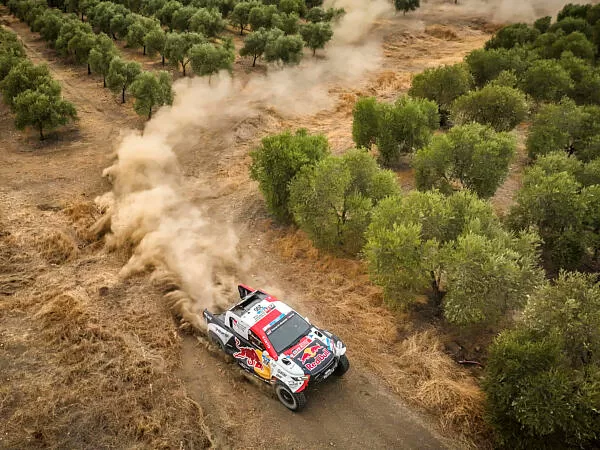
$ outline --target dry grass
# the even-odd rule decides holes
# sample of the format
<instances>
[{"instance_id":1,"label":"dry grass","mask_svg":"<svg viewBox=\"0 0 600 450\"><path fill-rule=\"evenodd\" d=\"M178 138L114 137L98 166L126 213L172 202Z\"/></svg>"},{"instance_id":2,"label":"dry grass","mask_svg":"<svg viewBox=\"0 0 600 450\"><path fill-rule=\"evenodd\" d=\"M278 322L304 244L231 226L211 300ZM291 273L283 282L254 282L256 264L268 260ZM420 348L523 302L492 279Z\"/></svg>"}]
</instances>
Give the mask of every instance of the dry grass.
<instances>
[{"instance_id":1,"label":"dry grass","mask_svg":"<svg viewBox=\"0 0 600 450\"><path fill-rule=\"evenodd\" d=\"M445 25L434 24L426 27L425 29L425 33L436 38L448 41L460 40L460 38L456 32L453 28Z\"/></svg>"},{"instance_id":2,"label":"dry grass","mask_svg":"<svg viewBox=\"0 0 600 450\"><path fill-rule=\"evenodd\" d=\"M384 305L380 289L370 283L364 264L360 261L336 258L316 250L302 232L289 233L273 232L276 250L292 264L295 272L304 274L300 281L307 285L307 301L311 301L315 316L324 326L333 328L347 342L351 357L358 360L380 376L401 397L437 416L442 431L456 438L456 432L460 437L459 442L466 447L481 447L489 434L483 420L483 393L470 373L456 364L445 351L438 332L430 326L425 325L423 329L417 331L406 313L392 311Z\"/></svg>"},{"instance_id":3,"label":"dry grass","mask_svg":"<svg viewBox=\"0 0 600 450\"><path fill-rule=\"evenodd\" d=\"M78 253L78 248L74 238L62 230L56 229L54 230L46 230L44 231L34 239L34 245L43 258L51 264L62 264L75 258Z\"/></svg>"},{"instance_id":4,"label":"dry grass","mask_svg":"<svg viewBox=\"0 0 600 450\"><path fill-rule=\"evenodd\" d=\"M172 318L158 295L133 282L123 285L115 282L118 265L111 271L102 257L76 250L86 242L76 239L74 230L56 231L39 236L21 226L16 237L6 232L0 237L0 409L0 448L72 448L85 449L108 448L197 449L213 446L199 406L187 396L183 383L175 374L179 370L181 338L174 332ZM91 222L94 211L90 209L86 212L70 210L66 215L76 223ZM49 267L47 261L58 261L60 265Z\"/></svg>"}]
</instances>

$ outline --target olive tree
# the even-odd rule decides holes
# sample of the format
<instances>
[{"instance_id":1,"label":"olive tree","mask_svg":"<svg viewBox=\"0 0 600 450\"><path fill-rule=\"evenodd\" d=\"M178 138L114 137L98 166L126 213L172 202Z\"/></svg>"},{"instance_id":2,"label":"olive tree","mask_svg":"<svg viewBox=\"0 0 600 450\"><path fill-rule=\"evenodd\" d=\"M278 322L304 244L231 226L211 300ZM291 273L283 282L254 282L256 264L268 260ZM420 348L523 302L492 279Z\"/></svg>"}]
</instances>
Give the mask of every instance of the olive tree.
<instances>
[{"instance_id":1,"label":"olive tree","mask_svg":"<svg viewBox=\"0 0 600 450\"><path fill-rule=\"evenodd\" d=\"M379 125L379 114L378 103L375 97L362 97L357 100L353 109L353 122L352 133L353 139L357 147L363 147L369 149L376 141L378 135Z\"/></svg>"},{"instance_id":2,"label":"olive tree","mask_svg":"<svg viewBox=\"0 0 600 450\"><path fill-rule=\"evenodd\" d=\"M558 101L564 96L568 94L573 87L572 81L567 71L561 66L559 62L551 60L539 60L533 62L529 68L525 71L521 84L521 88L534 99L538 101Z\"/></svg>"},{"instance_id":3,"label":"olive tree","mask_svg":"<svg viewBox=\"0 0 600 450\"><path fill-rule=\"evenodd\" d=\"M231 72L234 59L234 53L229 49L223 46L219 46L209 43L195 44L189 51L190 62L193 70L196 75L203 76L208 75L209 77L222 70L227 70Z\"/></svg>"},{"instance_id":4,"label":"olive tree","mask_svg":"<svg viewBox=\"0 0 600 450\"><path fill-rule=\"evenodd\" d=\"M479 200L474 194L462 192L446 197L435 191L423 193L414 191L403 197L390 197L379 202L373 211L372 221L367 230L365 252L372 280L383 288L386 301L396 304L407 305L413 302L416 295L427 293L436 306L440 307L448 321L461 325L491 322L497 319L510 309L524 305L529 292L542 280L542 272L537 268L538 240L534 234L526 233L514 235L503 230L489 203Z\"/></svg>"},{"instance_id":5,"label":"olive tree","mask_svg":"<svg viewBox=\"0 0 600 450\"><path fill-rule=\"evenodd\" d=\"M264 56L266 61L271 62L281 62L284 64L297 64L302 60L304 44L302 37L299 35L284 35L282 31L277 29L274 29L266 43Z\"/></svg>"},{"instance_id":6,"label":"olive tree","mask_svg":"<svg viewBox=\"0 0 600 450\"><path fill-rule=\"evenodd\" d=\"M112 59L118 56L118 52L111 38L102 32L101 34L97 36L96 42L90 51L89 58L88 60L91 70L102 75L103 77L103 87L106 87L106 77L108 73Z\"/></svg>"},{"instance_id":7,"label":"olive tree","mask_svg":"<svg viewBox=\"0 0 600 450\"><path fill-rule=\"evenodd\" d=\"M229 15L229 21L235 26L240 27L240 35L243 35L243 31L249 24L249 18L251 10L256 7L261 7L262 3L255 1L244 1L237 3Z\"/></svg>"},{"instance_id":8,"label":"olive tree","mask_svg":"<svg viewBox=\"0 0 600 450\"><path fill-rule=\"evenodd\" d=\"M134 108L139 115L146 116L151 119L154 108L164 105L168 105L172 104L173 98L171 75L165 71L161 71L157 73L146 71L140 74L130 86L130 91L135 99Z\"/></svg>"},{"instance_id":9,"label":"olive tree","mask_svg":"<svg viewBox=\"0 0 600 450\"><path fill-rule=\"evenodd\" d=\"M277 220L284 222L292 222L292 217L289 207L289 184L296 175L303 167L314 164L329 154L329 145L325 136L321 135L310 136L305 130L299 130L294 134L288 132L263 138L261 146L251 153L252 163L250 167L251 178L259 183L259 188L265 199L269 212L274 215Z\"/></svg>"},{"instance_id":10,"label":"olive tree","mask_svg":"<svg viewBox=\"0 0 600 450\"><path fill-rule=\"evenodd\" d=\"M215 37L225 28L225 23L219 10L215 8L198 8L190 20L190 30L197 32L209 37Z\"/></svg>"},{"instance_id":11,"label":"olive tree","mask_svg":"<svg viewBox=\"0 0 600 450\"><path fill-rule=\"evenodd\" d=\"M402 96L394 104L384 103L379 104L377 109L378 121L378 128L376 142L381 160L387 165L391 165L397 162L401 154L411 153L428 144L434 130L438 128L440 122L436 104L428 100L420 99L413 99L407 96Z\"/></svg>"},{"instance_id":12,"label":"olive tree","mask_svg":"<svg viewBox=\"0 0 600 450\"><path fill-rule=\"evenodd\" d=\"M150 56L154 56L156 54L160 54L162 61L162 65L165 66L165 54L166 34L161 28L155 28L150 31L144 36L144 42L145 48Z\"/></svg>"},{"instance_id":13,"label":"olive tree","mask_svg":"<svg viewBox=\"0 0 600 450\"><path fill-rule=\"evenodd\" d=\"M530 28L526 23L516 23L504 27L497 31L493 37L485 44L485 49L491 49L504 48L509 49L519 45L524 45L534 42L540 34L539 30L535 28Z\"/></svg>"},{"instance_id":14,"label":"olive tree","mask_svg":"<svg viewBox=\"0 0 600 450\"><path fill-rule=\"evenodd\" d=\"M464 124L474 122L490 126L497 131L510 131L525 119L527 115L528 108L525 96L520 90L509 87L490 84L479 90L473 91L459 98L453 103L451 117L453 122L457 124Z\"/></svg>"},{"instance_id":15,"label":"olive tree","mask_svg":"<svg viewBox=\"0 0 600 450\"><path fill-rule=\"evenodd\" d=\"M454 127L446 134L434 136L429 145L416 153L413 163L417 187L421 190L436 189L448 194L459 188L467 188L483 198L491 197L507 176L510 163L516 150L516 142L513 136L507 133L498 133L488 126L473 123L466 125Z\"/></svg>"},{"instance_id":16,"label":"olive tree","mask_svg":"<svg viewBox=\"0 0 600 450\"><path fill-rule=\"evenodd\" d=\"M469 92L474 80L464 64L449 65L431 69L427 69L423 72L414 76L412 82L411 87L408 93L411 97L423 98L434 101L438 104L438 108L443 126L447 122L447 118L453 101L457 98Z\"/></svg>"},{"instance_id":17,"label":"olive tree","mask_svg":"<svg viewBox=\"0 0 600 450\"><path fill-rule=\"evenodd\" d=\"M173 33L167 33L164 46L164 55L171 64L177 66L181 65L183 73L183 76L186 76L186 68L190 61L190 56L189 52L192 47L197 44L201 44L207 42L203 35L193 32Z\"/></svg>"},{"instance_id":18,"label":"olive tree","mask_svg":"<svg viewBox=\"0 0 600 450\"><path fill-rule=\"evenodd\" d=\"M261 57L264 53L268 39L271 34L270 32L263 28L261 28L248 35L244 41L244 46L240 50L240 54L242 57L247 56L253 57L253 62L252 66L255 67L257 59Z\"/></svg>"},{"instance_id":19,"label":"olive tree","mask_svg":"<svg viewBox=\"0 0 600 450\"><path fill-rule=\"evenodd\" d=\"M300 171L291 182L289 186L290 196L289 205L296 223L311 239L317 247L353 255L357 254L364 246L364 233L370 221L371 211L380 199L399 193L399 187L394 174L379 168L374 158L361 150L353 150L340 157L328 157Z\"/></svg>"},{"instance_id":20,"label":"olive tree","mask_svg":"<svg viewBox=\"0 0 600 450\"><path fill-rule=\"evenodd\" d=\"M504 71L511 70L519 74L523 73L537 57L535 53L526 49L518 48L509 49L500 48L487 50L481 49L474 50L465 57L466 62L477 86L482 87L490 81L494 80L498 75Z\"/></svg>"},{"instance_id":21,"label":"olive tree","mask_svg":"<svg viewBox=\"0 0 600 450\"><path fill-rule=\"evenodd\" d=\"M65 124L77 118L76 111L73 104L62 99L60 93L60 85L55 81L46 80L42 83L37 85L35 89L29 89L17 95L14 101L15 119L15 123L18 129L23 129L28 126L35 127L39 132L41 141L44 139L43 129L53 129Z\"/></svg>"},{"instance_id":22,"label":"olive tree","mask_svg":"<svg viewBox=\"0 0 600 450\"><path fill-rule=\"evenodd\" d=\"M545 440L552 443L555 448L588 448L594 446L600 426L600 417L597 413L600 375L600 313L600 288L595 276L562 272L554 283L547 283L540 289L534 291L526 306L523 319L514 330L503 332L490 347L483 387L487 396L487 418L495 429L499 446L521 449L536 447Z\"/></svg>"},{"instance_id":23,"label":"olive tree","mask_svg":"<svg viewBox=\"0 0 600 450\"><path fill-rule=\"evenodd\" d=\"M399 11L402 10L405 16L406 12L413 11L420 7L420 0L394 0L395 9Z\"/></svg>"},{"instance_id":24,"label":"olive tree","mask_svg":"<svg viewBox=\"0 0 600 450\"><path fill-rule=\"evenodd\" d=\"M313 50L313 56L316 55L316 49L323 49L326 43L330 41L333 36L333 31L329 22L322 22L314 23L310 22L300 27L300 33L306 44L306 46Z\"/></svg>"},{"instance_id":25,"label":"olive tree","mask_svg":"<svg viewBox=\"0 0 600 450\"><path fill-rule=\"evenodd\" d=\"M126 102L125 94L133 82L142 71L140 64L134 61L126 61L118 57L114 57L110 64L107 76L107 84L110 90L116 93L121 93L122 103Z\"/></svg>"}]
</instances>

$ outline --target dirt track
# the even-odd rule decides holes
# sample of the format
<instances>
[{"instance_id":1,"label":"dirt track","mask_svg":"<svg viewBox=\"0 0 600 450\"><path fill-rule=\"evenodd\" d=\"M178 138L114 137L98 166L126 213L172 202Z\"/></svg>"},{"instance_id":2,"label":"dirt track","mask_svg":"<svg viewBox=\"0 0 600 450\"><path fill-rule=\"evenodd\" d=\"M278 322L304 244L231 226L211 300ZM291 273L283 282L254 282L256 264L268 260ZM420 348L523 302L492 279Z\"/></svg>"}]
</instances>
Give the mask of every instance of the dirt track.
<instances>
[{"instance_id":1,"label":"dirt track","mask_svg":"<svg viewBox=\"0 0 600 450\"><path fill-rule=\"evenodd\" d=\"M351 147L350 130L352 101L360 92L387 98L409 87L411 73L433 65L458 61L471 49L481 46L488 34L460 23L443 25L457 35L449 41L432 36L440 31L425 27L437 24L439 18L422 13L423 23L402 18L383 24L386 60L383 67L358 87L339 86L331 91L336 97L335 109L289 122L267 112L263 117L238 124L228 139L224 139L216 132L197 131L194 147L177 148L194 202L206 209L214 221L227 220L239 224L240 246L252 253L255 264L246 283L268 287L308 315L318 324L328 326L344 337L353 333L352 319L338 316L333 301L342 298L347 281L298 273L299 268L277 251L278 239L272 232L261 198L247 174L248 150L265 134L286 127L304 127L327 134L336 153ZM181 382L187 396L199 403L216 447L230 448L321 448L329 446L343 448L443 448L434 422L406 407L366 362L369 345L350 347L349 353L353 367L345 379L328 382L310 394L307 410L302 415L293 415L282 408L270 392L239 375L236 369L211 353L192 336L180 335L180 344L171 350L180 367L169 375ZM6 232L21 236L50 228L67 229L69 225L60 210L70 204L90 200L110 187L99 175L109 163L119 130L139 126L140 122L130 108L122 107L97 79L87 77L84 69L65 65L22 25L11 20L11 26L22 37L32 61L48 63L54 75L62 84L64 96L78 106L80 122L42 144L37 143L35 135L17 133L5 105L0 106L0 224ZM162 311L161 322L167 330L171 325L161 298L144 278L136 278L121 289L117 273L127 256L122 252L107 254L103 250L82 248L82 255L60 267L50 266L44 269L59 284L75 275L97 303L96 308L105 308L97 293L106 285L118 304L127 304L129 296L136 295L135 307L144 308L144 302L151 304L149 310ZM18 347L9 345L23 326L14 315L0 309L0 325L7 350L0 354L0 363L13 359ZM105 319L129 330L128 322L140 320L133 306L123 309L128 315L116 317L106 310ZM21 294L26 297L47 289L42 280ZM363 293L358 289L346 295L363 303L373 292ZM319 290L327 292L328 299L319 300ZM11 389L24 389L16 384Z\"/></svg>"}]
</instances>

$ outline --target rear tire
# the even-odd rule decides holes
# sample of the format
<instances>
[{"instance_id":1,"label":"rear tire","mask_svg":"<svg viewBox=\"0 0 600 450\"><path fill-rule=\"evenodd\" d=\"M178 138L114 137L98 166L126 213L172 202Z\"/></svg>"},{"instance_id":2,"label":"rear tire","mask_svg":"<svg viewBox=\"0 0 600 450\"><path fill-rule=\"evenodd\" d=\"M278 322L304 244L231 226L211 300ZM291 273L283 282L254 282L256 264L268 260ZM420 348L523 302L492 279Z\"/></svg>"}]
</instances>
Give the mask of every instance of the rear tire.
<instances>
[{"instance_id":1,"label":"rear tire","mask_svg":"<svg viewBox=\"0 0 600 450\"><path fill-rule=\"evenodd\" d=\"M218 346L221 351L225 353L226 353L225 348L225 346L219 337L215 333L211 331L210 333L209 331L209 338L211 342Z\"/></svg>"},{"instance_id":2,"label":"rear tire","mask_svg":"<svg viewBox=\"0 0 600 450\"><path fill-rule=\"evenodd\" d=\"M346 355L342 355L339 359L338 364L334 373L337 376L342 376L349 370L350 366L349 360L348 359Z\"/></svg>"},{"instance_id":3,"label":"rear tire","mask_svg":"<svg viewBox=\"0 0 600 450\"><path fill-rule=\"evenodd\" d=\"M287 408L294 412L298 412L304 408L306 404L306 398L304 392L293 393L288 387L281 383L277 383L275 386L275 392L280 402Z\"/></svg>"}]
</instances>

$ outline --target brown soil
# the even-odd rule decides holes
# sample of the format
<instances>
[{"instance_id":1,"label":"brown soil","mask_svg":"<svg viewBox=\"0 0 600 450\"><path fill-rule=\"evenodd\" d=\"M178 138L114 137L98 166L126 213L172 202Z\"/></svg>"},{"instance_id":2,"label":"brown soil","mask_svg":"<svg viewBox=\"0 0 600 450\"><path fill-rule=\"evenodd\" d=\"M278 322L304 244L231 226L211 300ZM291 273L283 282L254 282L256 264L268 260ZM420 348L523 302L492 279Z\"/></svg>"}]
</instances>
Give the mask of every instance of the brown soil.
<instances>
[{"instance_id":1,"label":"brown soil","mask_svg":"<svg viewBox=\"0 0 600 450\"><path fill-rule=\"evenodd\" d=\"M298 416L287 412L267 389L248 381L235 368L214 354L201 338L179 332L162 297L144 275L123 281L117 276L128 255L127 248L110 253L85 230L100 214L92 205L93 198L111 188L100 174L110 163L121 129L140 128L143 122L83 68L65 64L27 27L6 16L2 18L22 39L32 61L48 64L55 78L62 83L64 96L77 105L80 121L40 143L34 133L16 132L8 109L0 104L0 374L0 447L96 448L101 447L200 448L212 445L225 448L321 448L328 445L346 448L427 448L481 446L486 432L481 420L481 393L472 377L451 361L432 328L413 326L405 315L393 313L382 304L380 292L368 282L361 263L319 255L301 235L271 225L256 185L247 178L248 152L265 134L288 128L304 127L327 135L335 153L351 148L351 108L357 95L367 94L390 100L409 87L411 74L431 66L459 61L469 50L480 47L490 35L469 19L438 16L434 3L411 17L398 17L380 22L378 31L384 35L385 65L355 86L331 86L330 95L337 100L333 109L291 121L270 113L235 125L232 139L222 138L218 131L195 130L194 143L178 149L192 198L215 219L237 222L241 245L255 262L244 282L276 293L321 325L330 328L347 340L353 369L346 378L324 384L311 393L307 410ZM235 76L248 76L265 68L251 69L246 60L238 60ZM420 413L408 408L403 402L418 406Z\"/></svg>"}]
</instances>

